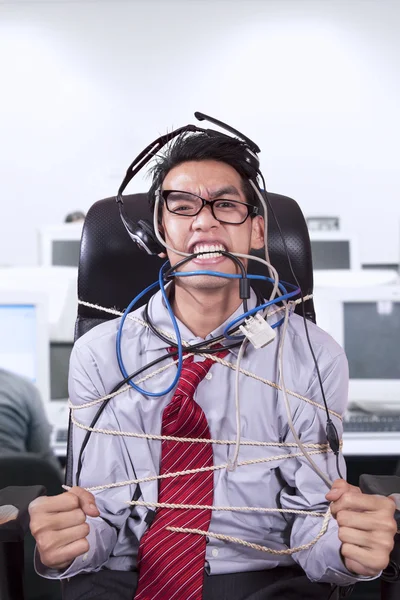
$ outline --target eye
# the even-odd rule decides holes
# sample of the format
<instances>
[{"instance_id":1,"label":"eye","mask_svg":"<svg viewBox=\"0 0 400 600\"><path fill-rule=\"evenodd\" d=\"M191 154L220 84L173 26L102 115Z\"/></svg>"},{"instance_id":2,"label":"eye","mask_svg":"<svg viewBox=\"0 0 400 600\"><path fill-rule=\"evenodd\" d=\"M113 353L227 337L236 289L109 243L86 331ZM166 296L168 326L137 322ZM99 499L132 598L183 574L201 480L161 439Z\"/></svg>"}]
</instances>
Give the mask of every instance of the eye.
<instances>
[{"instance_id":1,"label":"eye","mask_svg":"<svg viewBox=\"0 0 400 600\"><path fill-rule=\"evenodd\" d=\"M215 207L219 209L229 209L236 208L236 202L231 200L223 199L224 200L219 200L215 202Z\"/></svg>"}]
</instances>

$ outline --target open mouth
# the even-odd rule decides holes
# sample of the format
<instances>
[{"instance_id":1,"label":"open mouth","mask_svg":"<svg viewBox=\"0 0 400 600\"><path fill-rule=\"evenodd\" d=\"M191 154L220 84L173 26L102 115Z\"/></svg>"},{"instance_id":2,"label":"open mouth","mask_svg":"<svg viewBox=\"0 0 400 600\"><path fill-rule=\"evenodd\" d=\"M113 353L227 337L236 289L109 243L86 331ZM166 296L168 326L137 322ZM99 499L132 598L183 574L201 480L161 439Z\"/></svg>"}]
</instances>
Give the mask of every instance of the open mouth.
<instances>
[{"instance_id":1,"label":"open mouth","mask_svg":"<svg viewBox=\"0 0 400 600\"><path fill-rule=\"evenodd\" d=\"M195 258L197 260L203 260L220 257L222 256L221 251L226 251L225 245L220 244L197 244L193 247L192 252L194 254L201 254Z\"/></svg>"}]
</instances>

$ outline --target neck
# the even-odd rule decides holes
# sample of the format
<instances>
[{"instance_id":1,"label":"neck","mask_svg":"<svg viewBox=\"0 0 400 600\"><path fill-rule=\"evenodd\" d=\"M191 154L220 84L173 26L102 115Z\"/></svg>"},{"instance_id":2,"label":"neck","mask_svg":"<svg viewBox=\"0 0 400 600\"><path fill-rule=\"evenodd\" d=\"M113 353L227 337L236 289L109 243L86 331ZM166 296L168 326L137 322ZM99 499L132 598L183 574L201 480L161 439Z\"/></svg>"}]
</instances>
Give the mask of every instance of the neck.
<instances>
[{"instance_id":1,"label":"neck","mask_svg":"<svg viewBox=\"0 0 400 600\"><path fill-rule=\"evenodd\" d=\"M235 312L242 302L239 295L237 286L234 290L229 286L223 289L207 290L182 288L181 286L175 284L174 295L172 302L172 306L175 316L183 323L198 337L204 338L223 323L231 314Z\"/></svg>"}]
</instances>

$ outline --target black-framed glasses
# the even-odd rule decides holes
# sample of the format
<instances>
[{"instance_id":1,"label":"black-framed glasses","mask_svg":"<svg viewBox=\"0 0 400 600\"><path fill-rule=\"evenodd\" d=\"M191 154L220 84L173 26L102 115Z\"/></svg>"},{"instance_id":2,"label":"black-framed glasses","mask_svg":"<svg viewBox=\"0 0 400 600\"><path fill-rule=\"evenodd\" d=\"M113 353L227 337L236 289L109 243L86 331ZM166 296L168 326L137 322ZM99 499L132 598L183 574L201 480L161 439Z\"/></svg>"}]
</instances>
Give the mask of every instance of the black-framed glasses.
<instances>
[{"instance_id":1,"label":"black-framed glasses","mask_svg":"<svg viewBox=\"0 0 400 600\"><path fill-rule=\"evenodd\" d=\"M220 222L230 224L243 224L249 216L254 216L258 214L258 208L250 204L226 198L218 198L210 201L199 196L188 192L176 190L162 190L161 196L165 203L167 210L172 213L181 216L192 217L198 215L205 205L209 205L214 218Z\"/></svg>"}]
</instances>

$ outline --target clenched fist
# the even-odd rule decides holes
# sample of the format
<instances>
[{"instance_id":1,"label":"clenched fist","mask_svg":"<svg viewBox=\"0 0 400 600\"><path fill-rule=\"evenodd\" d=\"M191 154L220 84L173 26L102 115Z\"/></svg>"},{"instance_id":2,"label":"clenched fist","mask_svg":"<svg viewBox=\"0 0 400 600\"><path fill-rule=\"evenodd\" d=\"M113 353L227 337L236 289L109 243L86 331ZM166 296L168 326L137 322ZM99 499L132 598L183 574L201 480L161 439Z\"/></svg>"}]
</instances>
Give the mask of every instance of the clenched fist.
<instances>
[{"instance_id":1,"label":"clenched fist","mask_svg":"<svg viewBox=\"0 0 400 600\"><path fill-rule=\"evenodd\" d=\"M47 567L58 569L64 569L70 565L75 558L83 554L89 550L89 544L86 537L89 533L89 527L85 516L98 517L100 513L97 508L94 496L89 492L79 487L72 487L68 492L52 497L40 497L34 500L29 506L30 522L30 529L36 541L41 561Z\"/></svg>"},{"instance_id":2,"label":"clenched fist","mask_svg":"<svg viewBox=\"0 0 400 600\"><path fill-rule=\"evenodd\" d=\"M341 552L345 564L349 571L364 576L377 576L388 564L391 551L394 545L394 538L397 529L394 514L396 506L394 500L383 496L363 494L359 488L351 485L343 480L336 480L330 491L326 496L327 500L332 502L331 511L338 524L338 535L342 543Z\"/></svg>"}]
</instances>

